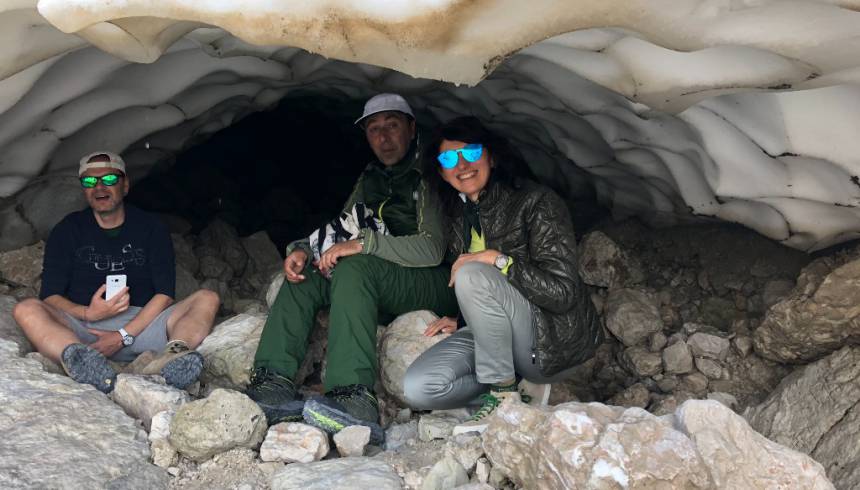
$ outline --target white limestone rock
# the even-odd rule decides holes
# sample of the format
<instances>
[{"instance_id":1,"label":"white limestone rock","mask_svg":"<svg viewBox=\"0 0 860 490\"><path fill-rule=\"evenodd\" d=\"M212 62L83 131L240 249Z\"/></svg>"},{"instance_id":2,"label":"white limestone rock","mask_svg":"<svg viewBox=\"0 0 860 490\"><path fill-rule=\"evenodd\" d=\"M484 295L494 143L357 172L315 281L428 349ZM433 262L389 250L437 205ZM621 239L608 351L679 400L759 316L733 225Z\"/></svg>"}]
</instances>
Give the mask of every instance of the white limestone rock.
<instances>
[{"instance_id":1,"label":"white limestone rock","mask_svg":"<svg viewBox=\"0 0 860 490\"><path fill-rule=\"evenodd\" d=\"M453 428L463 420L461 418L444 413L437 413L433 413L421 415L418 424L418 436L421 441L430 441L436 439L446 439L452 434Z\"/></svg>"},{"instance_id":2,"label":"white limestone rock","mask_svg":"<svg viewBox=\"0 0 860 490\"><path fill-rule=\"evenodd\" d=\"M468 483L469 479L468 474L461 464L449 456L437 462L423 480L420 490L442 490L454 488Z\"/></svg>"},{"instance_id":3,"label":"white limestone rock","mask_svg":"<svg viewBox=\"0 0 860 490\"><path fill-rule=\"evenodd\" d=\"M607 300L605 318L607 329L626 346L634 346L643 342L652 334L663 330L663 324L659 310L659 305L653 295L645 291L636 289L616 289L610 291Z\"/></svg>"},{"instance_id":4,"label":"white limestone rock","mask_svg":"<svg viewBox=\"0 0 860 490\"><path fill-rule=\"evenodd\" d=\"M315 427L301 423L280 423L270 427L260 448L260 459L265 462L308 463L320 460L328 454L329 449L328 435L323 431Z\"/></svg>"},{"instance_id":5,"label":"white limestone rock","mask_svg":"<svg viewBox=\"0 0 860 490\"><path fill-rule=\"evenodd\" d=\"M271 483L272 490L350 490L362 488L378 490L399 490L403 488L401 479L391 466L377 459L351 457L308 463L301 463L291 464L273 475Z\"/></svg>"},{"instance_id":6,"label":"white limestone rock","mask_svg":"<svg viewBox=\"0 0 860 490\"><path fill-rule=\"evenodd\" d=\"M475 469L478 462L484 455L481 436L473 432L457 435L448 439L445 446L446 452L452 456L468 473L472 473Z\"/></svg>"},{"instance_id":7,"label":"white limestone rock","mask_svg":"<svg viewBox=\"0 0 860 490\"><path fill-rule=\"evenodd\" d=\"M149 431L152 418L159 412L176 410L183 404L192 400L187 392L165 384L164 380L159 376L141 376L121 373L117 377L115 388L110 396L126 413L142 422L144 427Z\"/></svg>"},{"instance_id":8,"label":"white limestone rock","mask_svg":"<svg viewBox=\"0 0 860 490\"><path fill-rule=\"evenodd\" d=\"M334 434L333 439L339 455L342 457L359 457L364 455L365 449L369 443L370 437L370 428L365 426L349 426Z\"/></svg>"},{"instance_id":9,"label":"white limestone rock","mask_svg":"<svg viewBox=\"0 0 860 490\"><path fill-rule=\"evenodd\" d=\"M201 376L201 381L218 385L242 390L248 385L253 365L253 361L266 318L261 315L239 314L215 326L212 332L200 345L197 350L204 358L204 370Z\"/></svg>"},{"instance_id":10,"label":"white limestone rock","mask_svg":"<svg viewBox=\"0 0 860 490\"><path fill-rule=\"evenodd\" d=\"M273 272L270 278L270 282L265 295L265 301L269 308L271 308L275 301L280 290L284 283L285 277L283 271Z\"/></svg>"},{"instance_id":11,"label":"white limestone rock","mask_svg":"<svg viewBox=\"0 0 860 490\"><path fill-rule=\"evenodd\" d=\"M714 401L689 400L679 407L675 414L676 426L689 436L704 463L709 470L713 484L716 488L790 488L829 489L834 488L820 464L808 456L769 440L752 429L745 420L721 403Z\"/></svg>"},{"instance_id":12,"label":"white limestone rock","mask_svg":"<svg viewBox=\"0 0 860 490\"><path fill-rule=\"evenodd\" d=\"M383 330L379 343L379 350L378 354L380 378L387 393L394 397L401 405L407 406L403 391L403 381L407 369L419 355L449 335L441 334L430 337L423 336L423 332L430 323L439 317L427 310L407 313L398 317Z\"/></svg>"},{"instance_id":13,"label":"white limestone rock","mask_svg":"<svg viewBox=\"0 0 860 490\"><path fill-rule=\"evenodd\" d=\"M828 475L840 490L860 487L860 448L856 443L860 427L860 347L846 346L821 360L797 369L784 379L762 403L745 411L744 415L752 427L771 440L810 455L823 465Z\"/></svg>"},{"instance_id":14,"label":"white limestone rock","mask_svg":"<svg viewBox=\"0 0 860 490\"><path fill-rule=\"evenodd\" d=\"M90 386L77 383L67 377L45 372L38 362L18 357L18 345L0 338L0 435L0 488L164 488L167 484L167 473L149 463L150 452L145 434L130 417L104 395Z\"/></svg>"},{"instance_id":15,"label":"white limestone rock","mask_svg":"<svg viewBox=\"0 0 860 490\"><path fill-rule=\"evenodd\" d=\"M0 295L0 339L12 342L17 346L17 351L19 355L23 355L33 350L33 347L11 314L14 307L18 302L16 299L10 296Z\"/></svg>"},{"instance_id":16,"label":"white limestone rock","mask_svg":"<svg viewBox=\"0 0 860 490\"><path fill-rule=\"evenodd\" d=\"M203 461L219 453L236 447L257 448L265 437L267 425L265 415L256 403L243 394L228 390L216 389L206 398L182 405L177 411L170 424L169 442L181 453L197 461Z\"/></svg>"},{"instance_id":17,"label":"white limestone rock","mask_svg":"<svg viewBox=\"0 0 860 490\"><path fill-rule=\"evenodd\" d=\"M157 413L152 417L150 430L148 438L152 454L153 463L157 466L164 468L168 468L176 464L178 457L178 453L174 447L169 443L170 423L175 414L175 410L167 410Z\"/></svg>"},{"instance_id":18,"label":"white limestone rock","mask_svg":"<svg viewBox=\"0 0 860 490\"><path fill-rule=\"evenodd\" d=\"M631 287L644 281L645 277L640 264L636 259L631 257L610 238L599 230L586 235L580 244L578 261L580 274L586 284L607 288Z\"/></svg>"}]
</instances>

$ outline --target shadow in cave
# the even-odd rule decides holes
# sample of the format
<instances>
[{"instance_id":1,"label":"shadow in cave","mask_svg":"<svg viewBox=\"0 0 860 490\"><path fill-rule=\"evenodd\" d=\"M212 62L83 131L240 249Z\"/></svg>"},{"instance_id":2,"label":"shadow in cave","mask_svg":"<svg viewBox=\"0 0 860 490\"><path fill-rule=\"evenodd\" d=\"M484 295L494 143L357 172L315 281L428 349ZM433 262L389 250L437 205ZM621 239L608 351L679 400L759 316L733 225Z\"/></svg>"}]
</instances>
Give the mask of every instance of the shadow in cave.
<instances>
[{"instance_id":1,"label":"shadow in cave","mask_svg":"<svg viewBox=\"0 0 860 490\"><path fill-rule=\"evenodd\" d=\"M127 201L150 211L183 217L191 224L193 233L199 233L212 219L219 218L235 227L241 237L264 229L281 252L290 241L303 237L339 212L361 171L373 157L362 132L353 125L355 114L361 112L363 101L346 101L314 96L284 99L273 111L256 113L217 133L207 141L180 154L172 165L157 167L145 178L133 184Z\"/></svg>"}]
</instances>

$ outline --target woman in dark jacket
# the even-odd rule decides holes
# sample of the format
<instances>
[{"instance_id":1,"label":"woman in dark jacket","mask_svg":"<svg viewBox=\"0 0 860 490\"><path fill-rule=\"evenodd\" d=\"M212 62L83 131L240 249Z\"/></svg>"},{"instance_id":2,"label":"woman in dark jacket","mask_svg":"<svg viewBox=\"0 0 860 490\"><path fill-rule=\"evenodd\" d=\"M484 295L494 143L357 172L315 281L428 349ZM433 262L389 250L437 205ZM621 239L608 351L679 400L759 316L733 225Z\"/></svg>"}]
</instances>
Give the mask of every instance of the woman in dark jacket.
<instances>
[{"instance_id":1,"label":"woman in dark jacket","mask_svg":"<svg viewBox=\"0 0 860 490\"><path fill-rule=\"evenodd\" d=\"M461 312L460 330L456 318L444 317L431 324L424 334L453 333L420 356L408 370L404 381L406 398L415 409L445 409L465 406L481 395L484 403L469 422L458 427L457 432L480 431L486 427L486 418L504 398L519 397L517 382L519 378L542 384L565 378L571 368L591 357L603 339L600 323L576 267L575 241L571 219L565 203L551 190L523 178L529 170L505 139L493 134L474 117L461 117L439 127L423 153L424 175L447 215L448 258L453 262L450 285L454 286Z\"/></svg>"}]
</instances>

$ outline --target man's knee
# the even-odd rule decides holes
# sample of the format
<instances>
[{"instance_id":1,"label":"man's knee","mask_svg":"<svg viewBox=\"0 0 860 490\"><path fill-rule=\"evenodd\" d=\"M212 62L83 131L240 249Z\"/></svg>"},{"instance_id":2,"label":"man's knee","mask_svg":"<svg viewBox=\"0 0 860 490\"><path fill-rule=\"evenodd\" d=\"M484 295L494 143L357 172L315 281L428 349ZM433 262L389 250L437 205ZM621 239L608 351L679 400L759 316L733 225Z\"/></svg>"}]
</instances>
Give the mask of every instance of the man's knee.
<instances>
[{"instance_id":1,"label":"man's knee","mask_svg":"<svg viewBox=\"0 0 860 490\"><path fill-rule=\"evenodd\" d=\"M359 254L343 258L338 262L332 274L332 285L349 282L350 283L367 281L371 279L372 273L379 264L382 259L368 255Z\"/></svg>"},{"instance_id":2,"label":"man's knee","mask_svg":"<svg viewBox=\"0 0 860 490\"><path fill-rule=\"evenodd\" d=\"M19 302L13 307L12 314L13 317L22 328L26 328L29 324L28 320L32 315L37 313L40 311L45 310L45 306L43 302L34 298L28 298Z\"/></svg>"},{"instance_id":3,"label":"man's knee","mask_svg":"<svg viewBox=\"0 0 860 490\"><path fill-rule=\"evenodd\" d=\"M194 293L195 302L197 301L208 310L217 311L221 303L220 297L217 292L207 289L200 289Z\"/></svg>"}]
</instances>

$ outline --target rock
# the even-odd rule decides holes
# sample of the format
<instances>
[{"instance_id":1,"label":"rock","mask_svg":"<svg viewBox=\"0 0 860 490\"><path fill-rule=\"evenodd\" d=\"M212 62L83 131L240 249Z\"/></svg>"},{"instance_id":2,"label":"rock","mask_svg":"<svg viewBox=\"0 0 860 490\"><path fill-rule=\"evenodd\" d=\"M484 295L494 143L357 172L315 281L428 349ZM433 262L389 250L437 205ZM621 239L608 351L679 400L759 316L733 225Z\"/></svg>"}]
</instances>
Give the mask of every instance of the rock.
<instances>
[{"instance_id":1,"label":"rock","mask_svg":"<svg viewBox=\"0 0 860 490\"><path fill-rule=\"evenodd\" d=\"M713 392L707 394L707 399L717 401L721 403L727 407L734 410L738 404L737 398L728 393L720 392Z\"/></svg>"},{"instance_id":2,"label":"rock","mask_svg":"<svg viewBox=\"0 0 860 490\"><path fill-rule=\"evenodd\" d=\"M17 323L12 316L12 311L14 307L18 302L16 299L10 296L0 295L0 340L6 340L14 343L17 347L17 354L23 355L29 352L33 351L33 347Z\"/></svg>"},{"instance_id":3,"label":"rock","mask_svg":"<svg viewBox=\"0 0 860 490\"><path fill-rule=\"evenodd\" d=\"M265 297L266 304L271 308L275 301L280 290L283 285L285 278L283 271L279 271L274 273L270 277L270 283L267 289Z\"/></svg>"},{"instance_id":4,"label":"rock","mask_svg":"<svg viewBox=\"0 0 860 490\"><path fill-rule=\"evenodd\" d=\"M37 352L30 352L25 355L24 358L35 360L40 363L42 367L45 371L49 373L61 375L65 375L63 368L58 364Z\"/></svg>"},{"instance_id":5,"label":"rock","mask_svg":"<svg viewBox=\"0 0 860 490\"><path fill-rule=\"evenodd\" d=\"M682 377L679 386L679 388L685 391L696 394L702 394L707 390L708 384L708 379L704 374L697 372L693 373Z\"/></svg>"},{"instance_id":6,"label":"rock","mask_svg":"<svg viewBox=\"0 0 860 490\"><path fill-rule=\"evenodd\" d=\"M134 421L104 395L90 386L77 383L67 377L46 373L37 361L18 357L18 345L0 338L0 399L2 403L0 422L0 488L166 488L168 478L165 471L149 463L150 452L145 434Z\"/></svg>"},{"instance_id":7,"label":"rock","mask_svg":"<svg viewBox=\"0 0 860 490\"><path fill-rule=\"evenodd\" d=\"M35 228L22 217L22 215L16 207L16 203L12 202L4 207L0 208L0 252L4 251L15 250L34 242L37 238Z\"/></svg>"},{"instance_id":8,"label":"rock","mask_svg":"<svg viewBox=\"0 0 860 490\"><path fill-rule=\"evenodd\" d=\"M81 189L79 180L73 175L53 175L49 178L39 179L32 182L16 196L17 206L21 210L23 219L35 232L37 239L47 239L50 232L59 221L69 213L85 208L87 204Z\"/></svg>"},{"instance_id":9,"label":"rock","mask_svg":"<svg viewBox=\"0 0 860 490\"><path fill-rule=\"evenodd\" d=\"M730 347L730 341L725 338L705 333L698 332L691 335L687 341L692 353L696 357L704 357L721 361L725 361Z\"/></svg>"},{"instance_id":10,"label":"rock","mask_svg":"<svg viewBox=\"0 0 860 490\"><path fill-rule=\"evenodd\" d=\"M696 357L695 362L696 368L703 374L710 379L716 380L721 378L723 370L722 365L718 362L714 360L706 358Z\"/></svg>"},{"instance_id":11,"label":"rock","mask_svg":"<svg viewBox=\"0 0 860 490\"><path fill-rule=\"evenodd\" d=\"M484 447L495 471L499 469L519 487L528 488L541 481L541 488L688 488L707 487L710 481L707 468L701 459L692 440L672 426L672 421L659 418L639 408L626 409L593 403L587 404L573 402L542 410L519 403L506 403L497 408L484 435Z\"/></svg>"},{"instance_id":12,"label":"rock","mask_svg":"<svg viewBox=\"0 0 860 490\"><path fill-rule=\"evenodd\" d=\"M648 346L649 350L656 353L661 351L667 344L668 341L666 336L661 332L655 332L649 337Z\"/></svg>"},{"instance_id":13,"label":"rock","mask_svg":"<svg viewBox=\"0 0 860 490\"><path fill-rule=\"evenodd\" d=\"M700 313L702 321L707 324L715 326L722 331L727 332L739 314L733 301L714 296L704 299Z\"/></svg>"},{"instance_id":14,"label":"rock","mask_svg":"<svg viewBox=\"0 0 860 490\"><path fill-rule=\"evenodd\" d=\"M275 474L272 478L271 485L272 490L347 490L362 489L385 490L401 490L402 486L401 480L394 468L380 460L368 458L356 458L350 457L303 464L299 463L289 465Z\"/></svg>"},{"instance_id":15,"label":"rock","mask_svg":"<svg viewBox=\"0 0 860 490\"><path fill-rule=\"evenodd\" d=\"M481 437L477 434L473 432L469 433L459 434L447 440L445 448L447 453L451 455L468 473L474 470L478 461L484 454Z\"/></svg>"},{"instance_id":16,"label":"rock","mask_svg":"<svg viewBox=\"0 0 860 490\"><path fill-rule=\"evenodd\" d=\"M685 374L693 371L693 358L689 347L685 341L678 341L665 348L662 353L663 369L666 374Z\"/></svg>"},{"instance_id":17,"label":"rock","mask_svg":"<svg viewBox=\"0 0 860 490\"><path fill-rule=\"evenodd\" d=\"M747 357L752 350L753 346L752 338L748 336L743 335L739 335L732 339L732 343L737 353L742 357Z\"/></svg>"},{"instance_id":18,"label":"rock","mask_svg":"<svg viewBox=\"0 0 860 490\"><path fill-rule=\"evenodd\" d=\"M413 420L407 423L401 424L392 424L386 431L384 446L385 451L395 451L410 440L416 440L418 437L418 421Z\"/></svg>"},{"instance_id":19,"label":"rock","mask_svg":"<svg viewBox=\"0 0 860 490\"><path fill-rule=\"evenodd\" d=\"M208 255L200 257L200 273L204 278L215 279L221 281L229 281L234 275L234 271L230 264L219 257Z\"/></svg>"},{"instance_id":20,"label":"rock","mask_svg":"<svg viewBox=\"0 0 860 490\"><path fill-rule=\"evenodd\" d=\"M650 294L642 290L628 289L619 289L610 291L606 305L606 325L610 332L626 346L633 346L643 342L652 334L663 330L663 325L656 299Z\"/></svg>"},{"instance_id":21,"label":"rock","mask_svg":"<svg viewBox=\"0 0 860 490\"><path fill-rule=\"evenodd\" d=\"M192 245L182 234L172 233L171 238L174 246L175 262L178 268L180 266L193 275L199 271L199 260L194 252Z\"/></svg>"},{"instance_id":22,"label":"rock","mask_svg":"<svg viewBox=\"0 0 860 490\"><path fill-rule=\"evenodd\" d=\"M148 432L152 417L156 414L163 411L174 411L191 399L187 392L165 384L163 379L159 376L146 377L127 374L118 374L115 387L110 397L131 416L141 421Z\"/></svg>"},{"instance_id":23,"label":"rock","mask_svg":"<svg viewBox=\"0 0 860 490\"><path fill-rule=\"evenodd\" d=\"M434 413L421 416L418 423L418 436L421 441L429 441L435 439L446 439L451 435L454 427L462 421L461 419L444 413Z\"/></svg>"},{"instance_id":24,"label":"rock","mask_svg":"<svg viewBox=\"0 0 860 490\"><path fill-rule=\"evenodd\" d=\"M260 231L239 240L249 259L246 274L251 273L261 273L267 277L274 273L283 271L283 259L277 248L265 231Z\"/></svg>"},{"instance_id":25,"label":"rock","mask_svg":"<svg viewBox=\"0 0 860 490\"><path fill-rule=\"evenodd\" d=\"M677 377L673 376L665 376L658 380L657 381L657 385L660 390L665 393L669 393L675 390L676 386L678 385L678 381Z\"/></svg>"},{"instance_id":26,"label":"rock","mask_svg":"<svg viewBox=\"0 0 860 490\"><path fill-rule=\"evenodd\" d=\"M860 259L854 259L831 270L829 261L816 260L806 267L798 278L797 285L789 296L771 307L759 328L754 331L754 344L756 352L767 359L784 363L799 363L817 360L840 348L851 339L860 338Z\"/></svg>"},{"instance_id":27,"label":"rock","mask_svg":"<svg viewBox=\"0 0 860 490\"><path fill-rule=\"evenodd\" d=\"M175 288L176 300L179 301L186 298L201 288L197 280L192 273L187 270L177 262L175 269L176 273L176 283Z\"/></svg>"},{"instance_id":28,"label":"rock","mask_svg":"<svg viewBox=\"0 0 860 490\"><path fill-rule=\"evenodd\" d=\"M473 483L466 483L468 484L458 486L453 490L494 490L494 487L485 482L477 482Z\"/></svg>"},{"instance_id":29,"label":"rock","mask_svg":"<svg viewBox=\"0 0 860 490\"><path fill-rule=\"evenodd\" d=\"M580 274L586 284L608 288L629 287L644 281L645 277L639 262L624 251L610 238L599 230L586 235L580 244L579 265Z\"/></svg>"},{"instance_id":30,"label":"rock","mask_svg":"<svg viewBox=\"0 0 860 490\"><path fill-rule=\"evenodd\" d=\"M329 450L328 435L323 431L315 427L301 423L280 423L270 427L260 448L260 460L271 463L276 461L290 463L296 462L307 463L320 460L328 454Z\"/></svg>"},{"instance_id":31,"label":"rock","mask_svg":"<svg viewBox=\"0 0 860 490\"><path fill-rule=\"evenodd\" d=\"M234 313L234 293L226 282L218 279L208 278L200 282L200 288L210 290L216 292L221 300L221 304L219 312L222 316Z\"/></svg>"},{"instance_id":32,"label":"rock","mask_svg":"<svg viewBox=\"0 0 860 490\"><path fill-rule=\"evenodd\" d=\"M703 462L709 469L715 488L782 488L827 489L833 487L827 478L821 465L808 456L771 441L754 431L744 419L719 402L691 400L684 403L675 413L676 426L687 434L693 442Z\"/></svg>"},{"instance_id":33,"label":"rock","mask_svg":"<svg viewBox=\"0 0 860 490\"><path fill-rule=\"evenodd\" d=\"M256 448L263 440L266 433L266 417L255 402L243 394L228 390L216 389L207 398L182 405L172 420L170 426L170 443L179 451L190 458L200 462L220 453L236 447Z\"/></svg>"},{"instance_id":34,"label":"rock","mask_svg":"<svg viewBox=\"0 0 860 490\"><path fill-rule=\"evenodd\" d=\"M764 286L762 295L762 299L765 309L769 308L783 299L791 292L795 285L794 281L780 279L768 281Z\"/></svg>"},{"instance_id":35,"label":"rock","mask_svg":"<svg viewBox=\"0 0 860 490\"><path fill-rule=\"evenodd\" d=\"M403 381L407 369L418 356L435 344L448 337L445 333L429 337L424 336L423 332L429 324L439 317L429 311L415 311L397 317L390 325L385 328L379 341L379 363L380 379L385 390L403 406L407 406L403 391Z\"/></svg>"},{"instance_id":36,"label":"rock","mask_svg":"<svg viewBox=\"0 0 860 490\"><path fill-rule=\"evenodd\" d=\"M450 457L445 457L432 468L425 478L419 490L438 490L451 489L469 482L469 478L467 473L460 463Z\"/></svg>"},{"instance_id":37,"label":"rock","mask_svg":"<svg viewBox=\"0 0 860 490\"><path fill-rule=\"evenodd\" d=\"M149 436L153 462L157 466L164 468L168 468L174 465L178 459L178 454L176 450L169 442L170 427L170 422L175 414L174 410L160 412L154 415L151 420L151 426Z\"/></svg>"},{"instance_id":38,"label":"rock","mask_svg":"<svg viewBox=\"0 0 860 490\"><path fill-rule=\"evenodd\" d=\"M660 354L651 352L645 347L636 346L625 349L620 357L620 361L623 367L630 373L640 377L651 376L655 375L661 372L662 368L662 358Z\"/></svg>"},{"instance_id":39,"label":"rock","mask_svg":"<svg viewBox=\"0 0 860 490\"><path fill-rule=\"evenodd\" d=\"M233 272L236 276L240 276L244 273L248 260L248 255L239 239L238 235L234 227L220 219L217 218L210 222L205 229L201 231L200 235L201 241L215 247L218 251L220 256L225 262L229 264ZM201 272L203 272L203 263L201 259Z\"/></svg>"},{"instance_id":40,"label":"rock","mask_svg":"<svg viewBox=\"0 0 860 490\"><path fill-rule=\"evenodd\" d=\"M746 409L744 415L752 427L769 439L810 455L823 465L832 481L841 489L852 489L860 487L860 446L857 442L860 431L860 355L860 347L846 346L821 360L797 369L784 379L761 405Z\"/></svg>"},{"instance_id":41,"label":"rock","mask_svg":"<svg viewBox=\"0 0 860 490\"><path fill-rule=\"evenodd\" d=\"M607 404L626 407L635 407L644 408L649 405L650 397L650 393L643 383L636 383L620 393L615 395L607 401Z\"/></svg>"},{"instance_id":42,"label":"rock","mask_svg":"<svg viewBox=\"0 0 860 490\"><path fill-rule=\"evenodd\" d=\"M334 442L341 457L356 457L363 456L366 447L369 443L371 431L369 427L363 426L349 426L336 433L333 437Z\"/></svg>"},{"instance_id":43,"label":"rock","mask_svg":"<svg viewBox=\"0 0 860 490\"><path fill-rule=\"evenodd\" d=\"M204 358L204 370L200 379L205 383L211 383L219 386L243 390L249 382L255 354L266 318L262 316L256 316L240 314L225 321L215 326L212 332L201 344L197 350Z\"/></svg>"},{"instance_id":44,"label":"rock","mask_svg":"<svg viewBox=\"0 0 860 490\"><path fill-rule=\"evenodd\" d=\"M40 241L32 245L6 252L0 254L0 278L25 286L29 286L35 289L39 289L35 286L40 282L44 252L44 242Z\"/></svg>"},{"instance_id":45,"label":"rock","mask_svg":"<svg viewBox=\"0 0 860 490\"><path fill-rule=\"evenodd\" d=\"M475 478L479 483L488 483L489 475L491 468L490 462L485 458L481 457L476 463L476 467L474 472Z\"/></svg>"}]
</instances>

